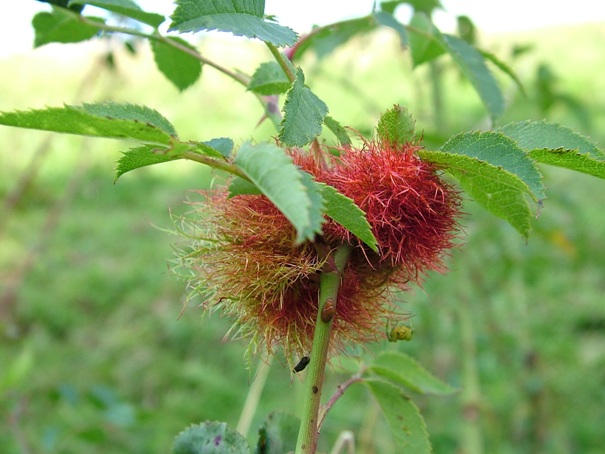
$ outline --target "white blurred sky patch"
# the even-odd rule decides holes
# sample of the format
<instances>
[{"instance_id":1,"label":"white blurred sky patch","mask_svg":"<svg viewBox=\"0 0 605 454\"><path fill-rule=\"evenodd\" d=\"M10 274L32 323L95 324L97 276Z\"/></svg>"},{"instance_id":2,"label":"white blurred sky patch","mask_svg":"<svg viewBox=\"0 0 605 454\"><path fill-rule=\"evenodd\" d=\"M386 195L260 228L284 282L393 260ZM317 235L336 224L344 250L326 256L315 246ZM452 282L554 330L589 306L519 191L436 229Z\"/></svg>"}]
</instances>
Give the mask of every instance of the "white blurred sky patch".
<instances>
[{"instance_id":1,"label":"white blurred sky patch","mask_svg":"<svg viewBox=\"0 0 605 454\"><path fill-rule=\"evenodd\" d=\"M495 33L521 31L551 26L592 22L602 22L605 28L605 1L597 0L575 0L571 2L559 2L551 0L442 0L443 9L435 13L434 20L442 31L454 31L456 15L468 15L483 33ZM308 32L313 25L323 25L340 20L364 16L372 11L374 0L306 0L303 7L302 2L290 0L266 0L265 12L276 16L281 24L289 26L300 33ZM36 12L48 10L50 6L33 0L18 0L10 2L10 7L4 7L0 28L0 56L28 51L32 48L33 34L31 27L31 19ZM138 3L143 9L168 15L174 8L173 0L139 0ZM403 6L398 11L398 16L404 23L408 20L410 11Z\"/></svg>"}]
</instances>

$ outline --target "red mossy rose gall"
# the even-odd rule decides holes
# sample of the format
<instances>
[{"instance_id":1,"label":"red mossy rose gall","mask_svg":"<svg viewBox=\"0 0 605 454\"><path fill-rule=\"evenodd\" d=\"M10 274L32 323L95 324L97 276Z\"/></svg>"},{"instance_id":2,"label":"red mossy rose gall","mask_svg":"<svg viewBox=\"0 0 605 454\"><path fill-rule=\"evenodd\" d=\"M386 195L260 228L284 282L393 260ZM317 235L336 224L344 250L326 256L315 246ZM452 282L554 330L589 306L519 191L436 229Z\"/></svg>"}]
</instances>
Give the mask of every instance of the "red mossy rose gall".
<instances>
[{"instance_id":1,"label":"red mossy rose gall","mask_svg":"<svg viewBox=\"0 0 605 454\"><path fill-rule=\"evenodd\" d=\"M373 251L343 227L329 219L324 223L322 235L314 241L294 247L295 230L288 220L264 195L242 195L230 198L224 190L206 193L206 201L195 206L196 219L189 219L197 233L191 250L181 256L181 262L191 270L190 285L202 293L206 307L217 309L235 319L231 334L237 337L252 337L254 347L263 342L270 353L278 345L288 354L303 355L310 351L317 314L320 274L324 265L321 252L349 242L353 249L343 274L333 317L331 349L333 354L349 345L384 339L386 322L400 321L408 317L398 311L392 297L392 289L405 289L409 281L417 281L428 270L443 270L443 254L452 247L457 229L456 219L459 213L459 194L441 179L436 168L418 157L416 152L420 147L412 142L398 145L366 140L361 147L342 150L341 155L321 164L301 150L290 150L294 162L321 182L329 184L354 201L366 214L378 244L378 252Z\"/></svg>"}]
</instances>

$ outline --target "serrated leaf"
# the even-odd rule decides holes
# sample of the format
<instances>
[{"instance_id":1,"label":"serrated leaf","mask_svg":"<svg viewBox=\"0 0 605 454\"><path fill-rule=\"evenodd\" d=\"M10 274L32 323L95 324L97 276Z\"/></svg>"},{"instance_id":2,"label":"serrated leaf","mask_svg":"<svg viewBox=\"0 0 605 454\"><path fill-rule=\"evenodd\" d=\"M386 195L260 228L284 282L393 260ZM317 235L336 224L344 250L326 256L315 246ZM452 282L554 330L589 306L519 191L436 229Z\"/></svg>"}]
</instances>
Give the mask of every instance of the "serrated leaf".
<instances>
[{"instance_id":1,"label":"serrated leaf","mask_svg":"<svg viewBox=\"0 0 605 454\"><path fill-rule=\"evenodd\" d=\"M366 379L362 383L368 388L375 398L379 405L386 419L395 443L395 452L421 454L428 454L432 452L426 425L416 405L404 394L400 388L388 382L374 379Z\"/></svg>"},{"instance_id":2,"label":"serrated leaf","mask_svg":"<svg viewBox=\"0 0 605 454\"><path fill-rule=\"evenodd\" d=\"M529 156L533 159L539 162L576 171L605 179L605 161L594 159L586 154L581 154L573 150L561 149L552 150L552 149L536 149L529 152Z\"/></svg>"},{"instance_id":3,"label":"serrated leaf","mask_svg":"<svg viewBox=\"0 0 605 454\"><path fill-rule=\"evenodd\" d=\"M587 154L592 158L598 160L605 159L605 153L585 137L569 128L561 126L557 124L543 121L532 121L528 120L514 123L507 124L499 129L502 133L516 141L519 146L527 151L545 149L557 150L562 148L568 150L574 150L581 154Z\"/></svg>"},{"instance_id":4,"label":"serrated leaf","mask_svg":"<svg viewBox=\"0 0 605 454\"><path fill-rule=\"evenodd\" d=\"M367 245L373 250L378 252L377 241L373 234L371 226L367 220L365 213L355 204L353 200L340 193L334 188L326 184L320 183L325 205L325 214L331 218L336 222L347 229Z\"/></svg>"},{"instance_id":5,"label":"serrated leaf","mask_svg":"<svg viewBox=\"0 0 605 454\"><path fill-rule=\"evenodd\" d=\"M39 47L46 44L54 42L63 43L72 43L84 41L96 36L99 31L97 27L82 23L79 19L79 15L62 8L53 7L52 12L43 12L36 14L32 20L32 25L35 32L34 47ZM88 20L95 21L104 24L102 19L91 17L87 17Z\"/></svg>"},{"instance_id":6,"label":"serrated leaf","mask_svg":"<svg viewBox=\"0 0 605 454\"><path fill-rule=\"evenodd\" d=\"M140 147L133 148L123 153L123 155L118 161L116 169L116 176L114 181L127 172L143 167L179 159L177 156L168 155L168 148L151 145L144 145Z\"/></svg>"},{"instance_id":7,"label":"serrated leaf","mask_svg":"<svg viewBox=\"0 0 605 454\"><path fill-rule=\"evenodd\" d=\"M38 110L20 111L0 113L0 124L11 126L80 135L110 138L135 139L145 142L165 144L169 144L176 135L174 129L170 123L156 111L147 107L128 104L103 103L101 104L84 104L80 106L66 106L62 108L49 108Z\"/></svg>"},{"instance_id":8,"label":"serrated leaf","mask_svg":"<svg viewBox=\"0 0 605 454\"><path fill-rule=\"evenodd\" d=\"M483 55L475 48L463 40L454 36L443 34L442 38L447 50L454 61L474 87L491 116L493 121L502 114L505 107L504 98L500 89L495 79L485 63Z\"/></svg>"},{"instance_id":9,"label":"serrated leaf","mask_svg":"<svg viewBox=\"0 0 605 454\"><path fill-rule=\"evenodd\" d=\"M284 114L284 118L280 124L279 137L280 141L288 146L303 146L309 143L321 133L321 126L328 112L328 108L325 103L312 92L309 88L304 85L305 80L302 69L298 69L296 79L287 94L283 110Z\"/></svg>"},{"instance_id":10,"label":"serrated leaf","mask_svg":"<svg viewBox=\"0 0 605 454\"><path fill-rule=\"evenodd\" d=\"M287 92L291 85L290 81L278 63L274 61L263 63L256 69L248 86L249 90L262 95L267 95L281 94Z\"/></svg>"},{"instance_id":11,"label":"serrated leaf","mask_svg":"<svg viewBox=\"0 0 605 454\"><path fill-rule=\"evenodd\" d=\"M533 198L540 200L545 198L542 176L532 161L527 155L526 151L520 148L515 141L498 132L472 132L458 134L450 139L440 148L443 151L470 156L503 169L519 177L530 188Z\"/></svg>"},{"instance_id":12,"label":"serrated leaf","mask_svg":"<svg viewBox=\"0 0 605 454\"><path fill-rule=\"evenodd\" d=\"M87 4L101 8L130 18L149 25L156 28L165 21L165 17L160 14L143 11L138 4L131 0L71 0L68 5L83 5Z\"/></svg>"},{"instance_id":13,"label":"serrated leaf","mask_svg":"<svg viewBox=\"0 0 605 454\"><path fill-rule=\"evenodd\" d=\"M171 18L172 22L168 31L177 31L182 33L191 32L197 32L203 30L215 30L232 33L237 36L244 36L250 38L257 38L263 41L268 42L280 47L293 45L299 36L291 29L264 18L264 0L215 0L211 2L206 0L176 0L177 6Z\"/></svg>"},{"instance_id":14,"label":"serrated leaf","mask_svg":"<svg viewBox=\"0 0 605 454\"><path fill-rule=\"evenodd\" d=\"M423 63L433 60L445 53L445 49L440 37L441 35L439 31L434 25L427 14L423 12L417 12L412 18L408 29L410 30L409 42L413 65L415 68Z\"/></svg>"},{"instance_id":15,"label":"serrated leaf","mask_svg":"<svg viewBox=\"0 0 605 454\"><path fill-rule=\"evenodd\" d=\"M254 183L239 177L235 177L231 182L228 189L228 199L239 195L261 195L262 193Z\"/></svg>"},{"instance_id":16,"label":"serrated leaf","mask_svg":"<svg viewBox=\"0 0 605 454\"><path fill-rule=\"evenodd\" d=\"M151 47L157 67L181 92L197 81L201 74L202 66L200 60L162 41L156 40L150 40ZM193 51L196 49L183 39L176 37L167 37L167 39L177 43Z\"/></svg>"},{"instance_id":17,"label":"serrated leaf","mask_svg":"<svg viewBox=\"0 0 605 454\"><path fill-rule=\"evenodd\" d=\"M257 445L256 454L282 454L292 452L296 449L296 443L300 424L300 420L296 417L282 412L273 412L268 416L259 429L259 439Z\"/></svg>"},{"instance_id":18,"label":"serrated leaf","mask_svg":"<svg viewBox=\"0 0 605 454\"><path fill-rule=\"evenodd\" d=\"M418 154L423 160L427 160L447 169L458 181L462 188L468 192L476 202L483 206L487 211L507 221L527 239L531 228L531 221L532 214L524 194L531 192L529 186L515 175L503 169L471 157L447 152L419 150Z\"/></svg>"},{"instance_id":19,"label":"serrated leaf","mask_svg":"<svg viewBox=\"0 0 605 454\"><path fill-rule=\"evenodd\" d=\"M223 137L219 138L215 138L208 141L200 142L198 144L198 151L206 152L206 154L213 155L224 158L228 158L230 157L234 147L234 143L232 139Z\"/></svg>"},{"instance_id":20,"label":"serrated leaf","mask_svg":"<svg viewBox=\"0 0 605 454\"><path fill-rule=\"evenodd\" d=\"M455 393L456 389L434 376L420 365L416 360L402 352L398 351L385 351L375 358L372 364L370 365L369 370L380 377L390 380L396 385L406 387L416 392L424 394L427 393L445 395Z\"/></svg>"},{"instance_id":21,"label":"serrated leaf","mask_svg":"<svg viewBox=\"0 0 605 454\"><path fill-rule=\"evenodd\" d=\"M296 243L299 244L306 240L312 241L317 233L321 232L323 202L319 187L316 183L310 184L306 173L300 170L283 150L277 146L269 143L264 143L254 146L246 142L239 150L235 159L235 163L246 175L276 206L290 221L297 231Z\"/></svg>"},{"instance_id":22,"label":"serrated leaf","mask_svg":"<svg viewBox=\"0 0 605 454\"><path fill-rule=\"evenodd\" d=\"M412 116L406 108L396 104L392 109L389 109L382 114L377 125L377 134L380 140L394 144L403 144L407 142L412 142L415 138L415 122Z\"/></svg>"},{"instance_id":23,"label":"serrated leaf","mask_svg":"<svg viewBox=\"0 0 605 454\"><path fill-rule=\"evenodd\" d=\"M350 138L346 130L340 123L329 116L324 117L324 124L336 137L339 142L342 146L348 146L352 143Z\"/></svg>"},{"instance_id":24,"label":"serrated leaf","mask_svg":"<svg viewBox=\"0 0 605 454\"><path fill-rule=\"evenodd\" d=\"M248 443L245 438L241 434L227 426L225 422L208 421L190 427L178 434L173 443L173 454L250 454L250 449Z\"/></svg>"}]
</instances>

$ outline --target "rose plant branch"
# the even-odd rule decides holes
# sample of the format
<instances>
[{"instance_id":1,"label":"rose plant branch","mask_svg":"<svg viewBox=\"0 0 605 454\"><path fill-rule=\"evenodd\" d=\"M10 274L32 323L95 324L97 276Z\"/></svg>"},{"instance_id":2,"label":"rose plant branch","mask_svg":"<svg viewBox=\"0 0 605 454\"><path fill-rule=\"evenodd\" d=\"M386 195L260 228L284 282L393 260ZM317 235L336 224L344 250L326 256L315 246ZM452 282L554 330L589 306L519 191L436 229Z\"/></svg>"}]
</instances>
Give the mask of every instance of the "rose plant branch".
<instances>
[{"instance_id":1,"label":"rose plant branch","mask_svg":"<svg viewBox=\"0 0 605 454\"><path fill-rule=\"evenodd\" d=\"M314 454L316 450L320 427L319 416L320 403L325 370L330 341L332 325L336 311L336 305L340 285L344 269L351 251L351 245L345 244L334 251L329 253L320 277L320 283L319 304L315 327L308 374L306 378L304 404L296 449L296 454Z\"/></svg>"}]
</instances>

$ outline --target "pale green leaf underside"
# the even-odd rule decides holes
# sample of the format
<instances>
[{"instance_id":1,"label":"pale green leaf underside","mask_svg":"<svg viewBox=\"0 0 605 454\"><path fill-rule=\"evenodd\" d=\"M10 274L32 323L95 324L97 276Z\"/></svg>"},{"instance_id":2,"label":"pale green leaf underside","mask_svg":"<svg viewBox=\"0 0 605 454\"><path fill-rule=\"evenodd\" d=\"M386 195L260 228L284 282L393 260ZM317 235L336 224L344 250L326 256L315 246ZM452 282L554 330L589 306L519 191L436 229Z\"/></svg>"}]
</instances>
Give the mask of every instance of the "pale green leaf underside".
<instances>
[{"instance_id":1,"label":"pale green leaf underside","mask_svg":"<svg viewBox=\"0 0 605 454\"><path fill-rule=\"evenodd\" d=\"M262 95L270 95L286 93L290 87L291 83L278 63L274 61L263 63L257 68L248 86L249 90Z\"/></svg>"},{"instance_id":2,"label":"pale green leaf underside","mask_svg":"<svg viewBox=\"0 0 605 454\"><path fill-rule=\"evenodd\" d=\"M483 55L475 48L461 39L454 36L443 34L442 38L448 52L464 74L474 87L491 116L494 120L503 113L505 106L503 95L495 79L485 63Z\"/></svg>"},{"instance_id":3,"label":"pale green leaf underside","mask_svg":"<svg viewBox=\"0 0 605 454\"><path fill-rule=\"evenodd\" d=\"M381 377L391 380L397 385L404 386L418 393L425 393L445 395L456 392L456 390L448 384L442 381L423 368L416 360L402 352L396 351L386 351L377 356L371 365L369 370Z\"/></svg>"},{"instance_id":4,"label":"pale green leaf underside","mask_svg":"<svg viewBox=\"0 0 605 454\"><path fill-rule=\"evenodd\" d=\"M229 185L228 192L228 197L231 198L240 195L262 195L262 193L254 183L239 177L235 177Z\"/></svg>"},{"instance_id":5,"label":"pale green leaf underside","mask_svg":"<svg viewBox=\"0 0 605 454\"><path fill-rule=\"evenodd\" d=\"M180 158L167 154L168 148L151 145L144 145L139 147L133 148L123 153L123 155L119 160L116 169L116 175L115 180L127 172L143 167L171 161Z\"/></svg>"},{"instance_id":6,"label":"pale green leaf underside","mask_svg":"<svg viewBox=\"0 0 605 454\"><path fill-rule=\"evenodd\" d=\"M542 175L528 156L525 150L521 149L514 141L500 133L494 132L471 132L455 135L442 146L440 150L472 157L503 169L517 176L526 183L535 199L541 200L545 198L544 189L542 182Z\"/></svg>"},{"instance_id":7,"label":"pale green leaf underside","mask_svg":"<svg viewBox=\"0 0 605 454\"><path fill-rule=\"evenodd\" d=\"M306 240L312 241L317 233L321 232L323 201L319 188L315 183L311 184L305 173L298 168L282 149L275 145L264 143L254 146L246 142L239 150L236 156L235 163L258 188L263 192L290 221L297 231L296 243L299 244Z\"/></svg>"},{"instance_id":8,"label":"pale green leaf underside","mask_svg":"<svg viewBox=\"0 0 605 454\"><path fill-rule=\"evenodd\" d=\"M176 135L174 129L170 123L156 111L147 107L128 104L102 103L104 104L84 104L80 106L67 106L60 108L50 108L35 110L0 113L0 124L24 128L98 137L132 139L153 143L169 144Z\"/></svg>"},{"instance_id":9,"label":"pale green leaf underside","mask_svg":"<svg viewBox=\"0 0 605 454\"><path fill-rule=\"evenodd\" d=\"M507 124L499 129L502 133L516 141L519 146L527 151L549 149L555 150L559 149L574 150L581 154L587 154L592 158L598 160L605 159L605 153L585 137L569 128L561 126L557 124L543 121L529 121L525 121Z\"/></svg>"},{"instance_id":10,"label":"pale green leaf underside","mask_svg":"<svg viewBox=\"0 0 605 454\"><path fill-rule=\"evenodd\" d=\"M529 152L529 156L538 162L580 172L605 179L605 161L593 159L590 155L577 153L575 150L559 149L555 150L549 149L536 149Z\"/></svg>"},{"instance_id":11,"label":"pale green leaf underside","mask_svg":"<svg viewBox=\"0 0 605 454\"><path fill-rule=\"evenodd\" d=\"M87 24L84 24L78 20L78 15L66 10L62 8L54 7L52 12L43 12L36 14L32 20L32 25L35 32L34 47L38 47L52 42L65 43L73 43L87 40L95 36L99 32L98 28ZM101 26L104 23L102 19L87 17L88 20L100 22Z\"/></svg>"},{"instance_id":12,"label":"pale green leaf underside","mask_svg":"<svg viewBox=\"0 0 605 454\"><path fill-rule=\"evenodd\" d=\"M473 199L491 213L507 221L527 239L531 228L531 211L525 195L531 193L528 185L515 175L503 169L468 156L445 152L420 150L418 154L422 159L432 162L446 169L458 180L461 187L471 195Z\"/></svg>"},{"instance_id":13,"label":"pale green leaf underside","mask_svg":"<svg viewBox=\"0 0 605 454\"><path fill-rule=\"evenodd\" d=\"M165 21L165 16L155 13L151 13L144 11L132 0L70 0L69 5L75 4L82 5L86 4L98 7L130 18L149 25L156 28Z\"/></svg>"},{"instance_id":14,"label":"pale green leaf underside","mask_svg":"<svg viewBox=\"0 0 605 454\"><path fill-rule=\"evenodd\" d=\"M372 232L371 227L367 220L364 212L355 204L353 200L340 193L334 188L325 184L320 184L325 204L325 214L331 218L336 222L347 229L372 249L377 252L377 241Z\"/></svg>"},{"instance_id":15,"label":"pale green leaf underside","mask_svg":"<svg viewBox=\"0 0 605 454\"><path fill-rule=\"evenodd\" d=\"M243 435L228 426L225 422L211 421L206 422L191 426L176 436L172 448L172 454L210 454L246 454L250 452L249 444Z\"/></svg>"},{"instance_id":16,"label":"pale green leaf underside","mask_svg":"<svg viewBox=\"0 0 605 454\"><path fill-rule=\"evenodd\" d=\"M258 0L217 0L213 1L201 0L177 0L177 7L171 17L172 21L169 31L178 31L182 33L191 32L197 32L203 30L215 30L232 33L237 36L244 36L250 38L256 38L273 44L279 47L293 45L299 36L291 29L269 21L264 18L264 1Z\"/></svg>"},{"instance_id":17,"label":"pale green leaf underside","mask_svg":"<svg viewBox=\"0 0 605 454\"><path fill-rule=\"evenodd\" d=\"M158 69L181 91L183 91L197 81L200 76L202 68L201 62L196 58L164 42L156 40L151 40L150 43ZM175 37L168 37L166 38L192 50L196 50L182 39Z\"/></svg>"},{"instance_id":18,"label":"pale green leaf underside","mask_svg":"<svg viewBox=\"0 0 605 454\"><path fill-rule=\"evenodd\" d=\"M324 117L324 125L334 134L341 145L346 146L351 145L352 142L345 128L337 121L329 116Z\"/></svg>"},{"instance_id":19,"label":"pale green leaf underside","mask_svg":"<svg viewBox=\"0 0 605 454\"><path fill-rule=\"evenodd\" d=\"M402 453L427 454L432 452L427 430L425 423L416 405L403 393L401 389L391 383L380 380L370 379L366 379L362 383L368 388L375 398L379 405L386 419L395 443L395 452Z\"/></svg>"},{"instance_id":20,"label":"pale green leaf underside","mask_svg":"<svg viewBox=\"0 0 605 454\"><path fill-rule=\"evenodd\" d=\"M324 102L319 98L307 87L304 84L305 79L301 68L297 72L297 77L287 94L283 110L284 112L284 117L280 125L279 137L281 142L289 146L303 146L309 143L321 133L323 121L328 112L328 108Z\"/></svg>"}]
</instances>

